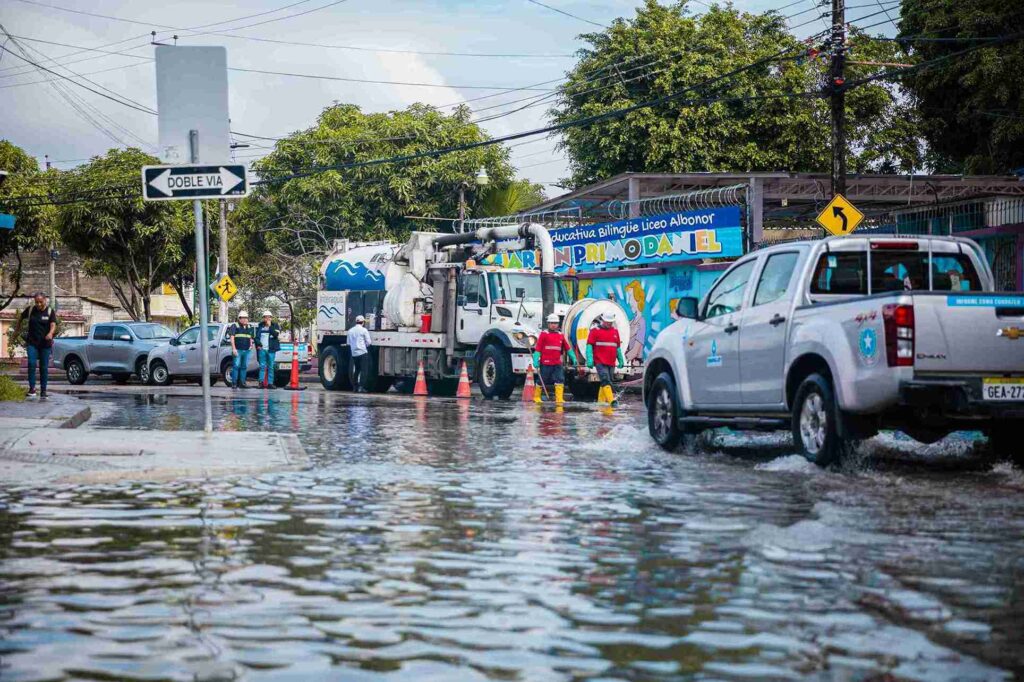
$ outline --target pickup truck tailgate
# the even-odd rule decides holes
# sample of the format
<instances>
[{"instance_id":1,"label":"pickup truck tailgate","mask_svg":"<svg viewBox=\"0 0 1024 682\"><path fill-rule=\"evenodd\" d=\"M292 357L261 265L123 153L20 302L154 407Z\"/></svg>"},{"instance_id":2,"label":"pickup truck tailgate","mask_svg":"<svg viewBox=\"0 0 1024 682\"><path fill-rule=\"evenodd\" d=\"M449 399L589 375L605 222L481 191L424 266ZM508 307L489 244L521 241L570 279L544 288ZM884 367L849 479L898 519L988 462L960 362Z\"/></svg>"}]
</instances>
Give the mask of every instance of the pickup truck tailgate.
<instances>
[{"instance_id":1,"label":"pickup truck tailgate","mask_svg":"<svg viewBox=\"0 0 1024 682\"><path fill-rule=\"evenodd\" d=\"M1024 294L972 293L968 294L928 293L914 292L913 299L915 326L914 368L916 372L939 374L955 373L990 374L1014 373L1024 376Z\"/></svg>"}]
</instances>

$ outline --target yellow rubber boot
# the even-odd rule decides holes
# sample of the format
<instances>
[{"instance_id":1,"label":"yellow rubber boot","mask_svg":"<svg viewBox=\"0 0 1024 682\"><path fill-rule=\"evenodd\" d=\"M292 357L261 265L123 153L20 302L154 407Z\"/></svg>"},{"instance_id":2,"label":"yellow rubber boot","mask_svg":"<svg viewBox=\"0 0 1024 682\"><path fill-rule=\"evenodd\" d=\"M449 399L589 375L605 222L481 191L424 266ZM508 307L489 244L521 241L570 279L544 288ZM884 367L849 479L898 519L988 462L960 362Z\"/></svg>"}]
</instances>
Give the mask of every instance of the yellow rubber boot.
<instances>
[{"instance_id":1,"label":"yellow rubber boot","mask_svg":"<svg viewBox=\"0 0 1024 682\"><path fill-rule=\"evenodd\" d=\"M538 404L542 403L542 389L540 385L536 385L534 389L534 399L533 397L534 402Z\"/></svg>"},{"instance_id":2,"label":"yellow rubber boot","mask_svg":"<svg viewBox=\"0 0 1024 682\"><path fill-rule=\"evenodd\" d=\"M610 401L607 396L608 391L609 387L605 386L601 386L599 390L598 397L598 403L602 403L606 404L611 402Z\"/></svg>"},{"instance_id":3,"label":"yellow rubber boot","mask_svg":"<svg viewBox=\"0 0 1024 682\"><path fill-rule=\"evenodd\" d=\"M555 404L560 405L564 403L564 384L555 384L554 386Z\"/></svg>"}]
</instances>

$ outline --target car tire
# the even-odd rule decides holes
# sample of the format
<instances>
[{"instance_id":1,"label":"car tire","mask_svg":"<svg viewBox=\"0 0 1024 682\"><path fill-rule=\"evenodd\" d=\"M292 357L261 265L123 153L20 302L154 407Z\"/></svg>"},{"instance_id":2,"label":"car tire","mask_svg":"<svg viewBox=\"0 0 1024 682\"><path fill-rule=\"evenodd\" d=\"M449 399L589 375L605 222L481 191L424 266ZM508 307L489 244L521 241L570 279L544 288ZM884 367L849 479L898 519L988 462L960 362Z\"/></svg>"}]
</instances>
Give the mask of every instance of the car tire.
<instances>
[{"instance_id":1,"label":"car tire","mask_svg":"<svg viewBox=\"0 0 1024 682\"><path fill-rule=\"evenodd\" d=\"M222 361L220 368L220 379L229 387L233 385L233 379L232 374L234 362L233 357L229 357Z\"/></svg>"},{"instance_id":2,"label":"car tire","mask_svg":"<svg viewBox=\"0 0 1024 682\"><path fill-rule=\"evenodd\" d=\"M352 388L349 372L349 357L347 347L343 349L339 346L332 345L324 349L319 358L319 378L322 385L325 389L331 391L348 390Z\"/></svg>"},{"instance_id":3,"label":"car tire","mask_svg":"<svg viewBox=\"0 0 1024 682\"><path fill-rule=\"evenodd\" d=\"M119 385L126 385L130 379L131 373L114 373L112 376L115 383Z\"/></svg>"},{"instance_id":4,"label":"car tire","mask_svg":"<svg viewBox=\"0 0 1024 682\"><path fill-rule=\"evenodd\" d=\"M139 380L144 385L148 385L150 382L150 377L149 366L146 358L140 358L136 364L135 373Z\"/></svg>"},{"instance_id":5,"label":"car tire","mask_svg":"<svg viewBox=\"0 0 1024 682\"><path fill-rule=\"evenodd\" d=\"M1024 447L1021 443L1021 429L1024 428L1024 423L1009 420L993 423L986 432L989 444L989 450L996 458L1009 461L1018 467L1024 468Z\"/></svg>"},{"instance_id":6,"label":"car tire","mask_svg":"<svg viewBox=\"0 0 1024 682\"><path fill-rule=\"evenodd\" d=\"M647 401L648 405L648 426L650 435L661 448L670 452L675 451L683 440L683 432L679 424L679 408L674 380L668 372L661 372L653 382Z\"/></svg>"},{"instance_id":7,"label":"car tire","mask_svg":"<svg viewBox=\"0 0 1024 682\"><path fill-rule=\"evenodd\" d=\"M87 381L88 374L81 360L76 357L70 357L65 364L65 368L68 382L73 385L82 385Z\"/></svg>"},{"instance_id":8,"label":"car tire","mask_svg":"<svg viewBox=\"0 0 1024 682\"><path fill-rule=\"evenodd\" d=\"M481 350L477 366L477 381L480 386L481 392L486 399L498 399L507 400L511 395L516 384L510 354L506 349L490 342Z\"/></svg>"},{"instance_id":9,"label":"car tire","mask_svg":"<svg viewBox=\"0 0 1024 682\"><path fill-rule=\"evenodd\" d=\"M791 427L794 444L800 453L809 461L822 467L827 467L839 459L845 446L838 429L838 412L831 382L828 378L815 372L804 379L798 388L793 405Z\"/></svg>"},{"instance_id":10,"label":"car tire","mask_svg":"<svg viewBox=\"0 0 1024 682\"><path fill-rule=\"evenodd\" d=\"M161 360L155 360L150 367L150 378L153 385L160 386L169 386L172 382L172 378L166 364Z\"/></svg>"}]
</instances>

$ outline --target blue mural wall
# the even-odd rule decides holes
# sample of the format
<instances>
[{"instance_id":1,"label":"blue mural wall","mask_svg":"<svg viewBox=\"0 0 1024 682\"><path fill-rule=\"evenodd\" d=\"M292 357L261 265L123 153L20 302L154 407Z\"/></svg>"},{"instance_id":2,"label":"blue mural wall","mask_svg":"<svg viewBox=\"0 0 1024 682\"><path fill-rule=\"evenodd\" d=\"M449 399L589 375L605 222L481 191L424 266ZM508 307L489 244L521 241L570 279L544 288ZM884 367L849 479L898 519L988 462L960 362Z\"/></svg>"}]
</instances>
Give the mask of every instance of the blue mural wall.
<instances>
[{"instance_id":1,"label":"blue mural wall","mask_svg":"<svg viewBox=\"0 0 1024 682\"><path fill-rule=\"evenodd\" d=\"M678 298L689 296L701 298L717 279L722 270L698 269L696 265L668 266L657 273L636 274L626 270L614 277L580 278L580 297L609 298L620 304L630 319L630 339L625 345L624 355L628 361L634 359L643 360L651 350L659 332L671 324L675 318L674 312Z\"/></svg>"}]
</instances>

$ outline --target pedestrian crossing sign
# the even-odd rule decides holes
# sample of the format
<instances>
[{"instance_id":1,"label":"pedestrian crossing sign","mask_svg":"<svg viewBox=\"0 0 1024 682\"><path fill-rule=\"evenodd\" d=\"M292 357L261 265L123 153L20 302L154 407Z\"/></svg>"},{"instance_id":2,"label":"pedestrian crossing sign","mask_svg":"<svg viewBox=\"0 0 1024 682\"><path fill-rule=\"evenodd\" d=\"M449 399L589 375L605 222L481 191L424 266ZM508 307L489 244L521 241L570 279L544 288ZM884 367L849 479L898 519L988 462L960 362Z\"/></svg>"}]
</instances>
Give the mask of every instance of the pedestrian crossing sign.
<instances>
[{"instance_id":1,"label":"pedestrian crossing sign","mask_svg":"<svg viewBox=\"0 0 1024 682\"><path fill-rule=\"evenodd\" d=\"M213 286L214 292L222 301L227 302L233 298L238 291L237 287L231 278L225 273Z\"/></svg>"},{"instance_id":2,"label":"pedestrian crossing sign","mask_svg":"<svg viewBox=\"0 0 1024 682\"><path fill-rule=\"evenodd\" d=\"M832 200L825 207L815 220L826 230L833 235L842 236L852 233L865 217L856 207L840 194L836 194Z\"/></svg>"}]
</instances>

